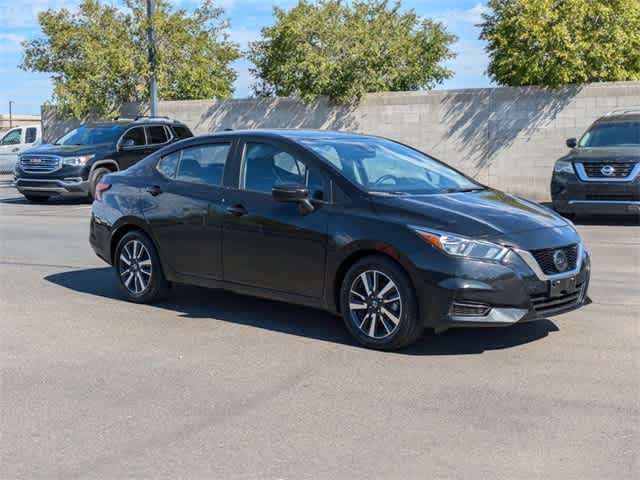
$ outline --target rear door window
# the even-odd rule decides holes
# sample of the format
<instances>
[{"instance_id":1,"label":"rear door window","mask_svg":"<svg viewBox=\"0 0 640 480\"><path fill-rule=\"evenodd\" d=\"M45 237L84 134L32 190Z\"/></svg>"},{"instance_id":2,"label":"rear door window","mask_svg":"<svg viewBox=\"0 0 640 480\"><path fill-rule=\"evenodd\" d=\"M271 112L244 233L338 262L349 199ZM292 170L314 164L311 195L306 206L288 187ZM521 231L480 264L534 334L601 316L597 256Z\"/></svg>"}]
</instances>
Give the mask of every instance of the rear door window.
<instances>
[{"instance_id":1,"label":"rear door window","mask_svg":"<svg viewBox=\"0 0 640 480\"><path fill-rule=\"evenodd\" d=\"M33 127L31 127L26 129L25 142L25 143L30 144L35 142L37 138L37 129Z\"/></svg>"},{"instance_id":2,"label":"rear door window","mask_svg":"<svg viewBox=\"0 0 640 480\"><path fill-rule=\"evenodd\" d=\"M215 144L208 144L191 147L181 150L181 156L176 178L181 181L195 183L211 185L221 185L223 178L225 165L227 160L231 145L230 143L217 143Z\"/></svg>"},{"instance_id":3,"label":"rear door window","mask_svg":"<svg viewBox=\"0 0 640 480\"><path fill-rule=\"evenodd\" d=\"M149 144L153 145L156 144L162 144L167 142L169 138L166 129L162 126L152 126L146 127L147 131L147 135L149 140Z\"/></svg>"}]
</instances>

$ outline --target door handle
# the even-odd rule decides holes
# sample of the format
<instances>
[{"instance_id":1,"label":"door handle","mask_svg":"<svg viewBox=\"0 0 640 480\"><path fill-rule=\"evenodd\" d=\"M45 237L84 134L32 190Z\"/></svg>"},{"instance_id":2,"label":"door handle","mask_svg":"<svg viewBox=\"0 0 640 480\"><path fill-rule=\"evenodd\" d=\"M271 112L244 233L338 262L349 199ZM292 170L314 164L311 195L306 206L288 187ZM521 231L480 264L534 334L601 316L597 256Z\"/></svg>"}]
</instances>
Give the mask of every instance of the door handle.
<instances>
[{"instance_id":1,"label":"door handle","mask_svg":"<svg viewBox=\"0 0 640 480\"><path fill-rule=\"evenodd\" d=\"M146 188L146 192L152 195L152 196L156 196L162 193L162 189L158 186L157 185L153 185Z\"/></svg>"},{"instance_id":2,"label":"door handle","mask_svg":"<svg viewBox=\"0 0 640 480\"><path fill-rule=\"evenodd\" d=\"M15 148L11 150L12 153L19 152L20 150L19 148Z\"/></svg>"},{"instance_id":3,"label":"door handle","mask_svg":"<svg viewBox=\"0 0 640 480\"><path fill-rule=\"evenodd\" d=\"M232 215L236 216L240 216L247 215L248 213L247 209L242 205L238 204L236 205L230 206L226 208L226 212Z\"/></svg>"}]
</instances>

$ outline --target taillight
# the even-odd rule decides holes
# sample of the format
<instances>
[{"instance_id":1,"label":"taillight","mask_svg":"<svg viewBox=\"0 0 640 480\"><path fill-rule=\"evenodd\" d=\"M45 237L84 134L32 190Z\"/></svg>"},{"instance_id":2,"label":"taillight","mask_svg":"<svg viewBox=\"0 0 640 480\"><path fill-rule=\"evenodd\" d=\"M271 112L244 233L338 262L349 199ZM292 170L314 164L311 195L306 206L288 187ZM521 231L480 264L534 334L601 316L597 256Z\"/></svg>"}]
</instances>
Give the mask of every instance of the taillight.
<instances>
[{"instance_id":1,"label":"taillight","mask_svg":"<svg viewBox=\"0 0 640 480\"><path fill-rule=\"evenodd\" d=\"M103 192L104 192L111 188L111 184L102 182L99 182L96 186L95 190L95 194L94 196L96 201L101 201Z\"/></svg>"}]
</instances>

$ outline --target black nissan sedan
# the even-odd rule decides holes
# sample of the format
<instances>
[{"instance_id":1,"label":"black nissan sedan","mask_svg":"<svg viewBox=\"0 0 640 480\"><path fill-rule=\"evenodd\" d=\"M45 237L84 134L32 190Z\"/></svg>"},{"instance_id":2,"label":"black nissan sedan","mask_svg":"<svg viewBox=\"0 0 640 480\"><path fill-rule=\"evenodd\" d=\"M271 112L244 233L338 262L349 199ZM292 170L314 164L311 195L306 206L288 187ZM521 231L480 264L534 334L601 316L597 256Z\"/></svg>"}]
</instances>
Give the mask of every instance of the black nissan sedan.
<instances>
[{"instance_id":1,"label":"black nissan sedan","mask_svg":"<svg viewBox=\"0 0 640 480\"><path fill-rule=\"evenodd\" d=\"M487 187L422 152L384 138L328 131L246 130L195 137L165 147L124 172L109 174L97 187L91 222L90 241L97 255L113 266L117 283L126 298L134 302L153 302L167 293L171 283L199 285L316 307L342 315L349 331L364 346L381 349L397 349L418 340L426 327L438 332L454 326L505 326L567 312L586 304L590 270L589 254L572 224L554 212L535 203Z\"/></svg>"}]
</instances>

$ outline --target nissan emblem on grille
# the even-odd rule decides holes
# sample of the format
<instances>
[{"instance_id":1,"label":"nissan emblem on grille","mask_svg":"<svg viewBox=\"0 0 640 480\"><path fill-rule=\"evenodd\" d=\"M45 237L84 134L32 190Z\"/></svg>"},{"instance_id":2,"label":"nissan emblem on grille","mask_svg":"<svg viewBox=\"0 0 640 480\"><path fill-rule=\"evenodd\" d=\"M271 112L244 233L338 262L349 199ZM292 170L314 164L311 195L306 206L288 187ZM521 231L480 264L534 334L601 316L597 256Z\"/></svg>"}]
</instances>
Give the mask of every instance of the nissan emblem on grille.
<instances>
[{"instance_id":1,"label":"nissan emblem on grille","mask_svg":"<svg viewBox=\"0 0 640 480\"><path fill-rule=\"evenodd\" d=\"M566 253L562 250L556 250L553 255L553 259L554 265L559 272L563 272L567 270L569 264Z\"/></svg>"},{"instance_id":2,"label":"nissan emblem on grille","mask_svg":"<svg viewBox=\"0 0 640 480\"><path fill-rule=\"evenodd\" d=\"M613 166L609 165L606 165L602 167L601 172L603 176L613 176L615 173L615 169Z\"/></svg>"}]
</instances>

